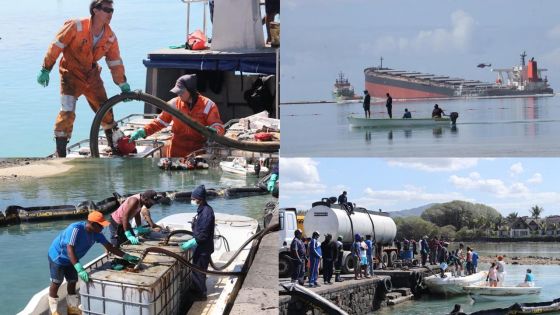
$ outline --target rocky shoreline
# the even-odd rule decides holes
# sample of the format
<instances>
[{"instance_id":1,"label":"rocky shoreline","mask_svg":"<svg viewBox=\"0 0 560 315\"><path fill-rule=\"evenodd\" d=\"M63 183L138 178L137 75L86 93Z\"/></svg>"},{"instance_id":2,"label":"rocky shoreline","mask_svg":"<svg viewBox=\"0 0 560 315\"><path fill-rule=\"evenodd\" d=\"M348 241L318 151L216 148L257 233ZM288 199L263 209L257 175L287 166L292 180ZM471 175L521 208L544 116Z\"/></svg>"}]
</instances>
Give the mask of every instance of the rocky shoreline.
<instances>
[{"instance_id":1,"label":"rocky shoreline","mask_svg":"<svg viewBox=\"0 0 560 315\"><path fill-rule=\"evenodd\" d=\"M504 260L506 264L519 265L560 265L560 258L549 257L535 256L523 256L525 257L514 256L510 257L504 256ZM479 263L489 263L497 261L497 256L480 256L479 259Z\"/></svg>"}]
</instances>

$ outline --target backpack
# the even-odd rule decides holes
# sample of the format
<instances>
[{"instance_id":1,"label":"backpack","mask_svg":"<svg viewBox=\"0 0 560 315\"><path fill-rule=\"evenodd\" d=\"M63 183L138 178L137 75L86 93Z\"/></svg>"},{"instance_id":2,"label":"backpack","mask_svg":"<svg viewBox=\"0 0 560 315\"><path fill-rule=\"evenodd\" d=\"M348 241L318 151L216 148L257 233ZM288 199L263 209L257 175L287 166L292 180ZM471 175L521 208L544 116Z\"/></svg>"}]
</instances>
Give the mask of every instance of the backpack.
<instances>
[{"instance_id":1,"label":"backpack","mask_svg":"<svg viewBox=\"0 0 560 315\"><path fill-rule=\"evenodd\" d=\"M270 113L273 111L273 107L274 97L268 88L263 77L258 77L252 84L251 88L244 92L244 98L251 109L256 113L266 110Z\"/></svg>"}]
</instances>

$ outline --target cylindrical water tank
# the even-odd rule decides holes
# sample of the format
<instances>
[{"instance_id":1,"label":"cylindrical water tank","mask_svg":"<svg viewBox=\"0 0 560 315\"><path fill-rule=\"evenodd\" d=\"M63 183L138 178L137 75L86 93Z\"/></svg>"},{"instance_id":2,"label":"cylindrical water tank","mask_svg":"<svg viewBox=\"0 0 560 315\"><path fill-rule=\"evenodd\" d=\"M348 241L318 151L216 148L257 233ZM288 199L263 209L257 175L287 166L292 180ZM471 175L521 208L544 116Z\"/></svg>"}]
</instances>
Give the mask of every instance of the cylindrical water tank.
<instances>
[{"instance_id":1,"label":"cylindrical water tank","mask_svg":"<svg viewBox=\"0 0 560 315\"><path fill-rule=\"evenodd\" d=\"M324 204L322 205L317 205L312 208L306 213L304 221L304 226L307 236L311 236L312 231L317 231L322 235L329 234L333 235L333 239L339 236L343 236L343 242L352 242L354 239L354 234L359 234L364 237L371 234L377 243L386 244L392 243L396 235L396 224L390 217L362 212L356 211L349 216L345 210L330 207Z\"/></svg>"}]
</instances>

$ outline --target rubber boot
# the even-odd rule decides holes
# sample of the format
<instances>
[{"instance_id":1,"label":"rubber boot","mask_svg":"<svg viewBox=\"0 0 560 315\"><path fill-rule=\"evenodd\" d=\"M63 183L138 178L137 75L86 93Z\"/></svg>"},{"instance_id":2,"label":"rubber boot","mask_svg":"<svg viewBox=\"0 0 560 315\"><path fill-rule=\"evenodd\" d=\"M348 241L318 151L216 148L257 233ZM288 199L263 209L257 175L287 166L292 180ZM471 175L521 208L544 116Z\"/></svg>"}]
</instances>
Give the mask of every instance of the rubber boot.
<instances>
[{"instance_id":1,"label":"rubber boot","mask_svg":"<svg viewBox=\"0 0 560 315\"><path fill-rule=\"evenodd\" d=\"M57 137L55 138L56 144L56 156L60 158L62 158L66 157L67 152L66 147L67 149L68 138L64 137Z\"/></svg>"},{"instance_id":2,"label":"rubber boot","mask_svg":"<svg viewBox=\"0 0 560 315\"><path fill-rule=\"evenodd\" d=\"M70 315L82 315L82 311L79 308L78 303L78 296L76 295L68 295L67 298L67 314Z\"/></svg>"},{"instance_id":3,"label":"rubber boot","mask_svg":"<svg viewBox=\"0 0 560 315\"><path fill-rule=\"evenodd\" d=\"M111 150L113 155L117 155L117 150L114 145L113 136L113 130L111 129L106 129L105 132L107 143Z\"/></svg>"},{"instance_id":4,"label":"rubber boot","mask_svg":"<svg viewBox=\"0 0 560 315\"><path fill-rule=\"evenodd\" d=\"M49 306L50 312L51 315L59 315L58 308L58 298L53 298L49 296L48 299Z\"/></svg>"}]
</instances>

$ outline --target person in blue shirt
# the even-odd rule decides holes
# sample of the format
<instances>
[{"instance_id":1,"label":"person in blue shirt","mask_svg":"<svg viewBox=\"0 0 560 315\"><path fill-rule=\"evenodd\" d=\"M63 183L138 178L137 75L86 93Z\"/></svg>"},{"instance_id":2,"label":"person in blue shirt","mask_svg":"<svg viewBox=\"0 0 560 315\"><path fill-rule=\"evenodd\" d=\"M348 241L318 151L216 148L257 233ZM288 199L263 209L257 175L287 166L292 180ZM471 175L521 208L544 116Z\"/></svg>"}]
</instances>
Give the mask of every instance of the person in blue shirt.
<instances>
[{"instance_id":1,"label":"person in blue shirt","mask_svg":"<svg viewBox=\"0 0 560 315\"><path fill-rule=\"evenodd\" d=\"M472 268L473 273L477 273L478 271L478 259L479 257L477 252L472 248L471 247L472 253Z\"/></svg>"},{"instance_id":2,"label":"person in blue shirt","mask_svg":"<svg viewBox=\"0 0 560 315\"><path fill-rule=\"evenodd\" d=\"M68 294L67 299L67 314L82 314L78 307L78 298L76 292L76 284L79 278L86 282L89 282L89 275L82 265L79 261L89 250L95 243L99 243L103 245L107 251L122 257L129 262L135 264L139 261L139 258L125 253L118 248L111 245L102 233L103 228L108 226L111 223L104 219L103 214L97 211L92 211L89 214L86 222L80 222L72 223L53 240L48 252L48 258L49 262L51 283L49 289L49 296L48 301L51 314L58 314L58 290L64 279L68 282L67 287Z\"/></svg>"},{"instance_id":3,"label":"person in blue shirt","mask_svg":"<svg viewBox=\"0 0 560 315\"><path fill-rule=\"evenodd\" d=\"M371 239L371 235L366 235L366 239L365 242L367 246L367 251L366 251L368 267L367 269L370 276L373 276L373 256L375 252L375 248L374 244Z\"/></svg>"},{"instance_id":4,"label":"person in blue shirt","mask_svg":"<svg viewBox=\"0 0 560 315\"><path fill-rule=\"evenodd\" d=\"M319 267L322 256L321 248L318 241L320 235L318 231L314 231L309 245L310 270L309 281L309 287L317 286L318 288L319 284L317 283L318 277Z\"/></svg>"},{"instance_id":5,"label":"person in blue shirt","mask_svg":"<svg viewBox=\"0 0 560 315\"><path fill-rule=\"evenodd\" d=\"M185 242L180 245L181 250L186 251L195 247L192 259L192 263L201 269L207 270L210 261L210 257L214 250L214 239L215 217L213 209L207 202L207 193L204 185L199 185L191 194L191 204L197 206L197 213L193 219L192 226L193 238ZM193 270L192 275L191 299L195 301L203 301L207 299L206 274Z\"/></svg>"}]
</instances>

